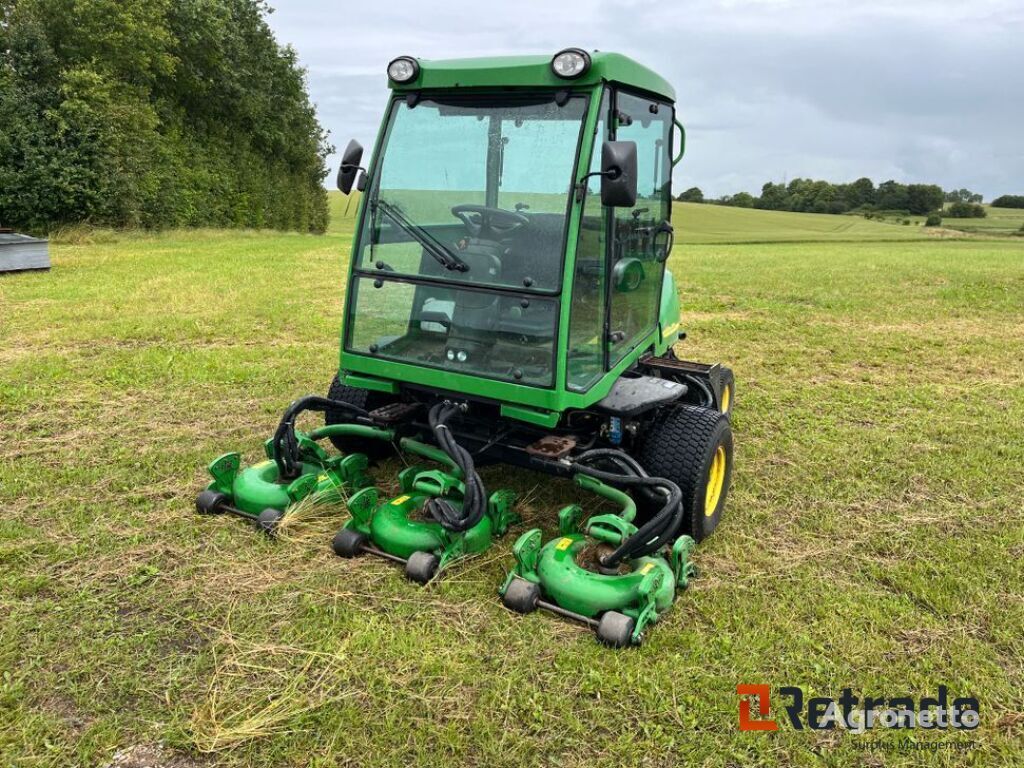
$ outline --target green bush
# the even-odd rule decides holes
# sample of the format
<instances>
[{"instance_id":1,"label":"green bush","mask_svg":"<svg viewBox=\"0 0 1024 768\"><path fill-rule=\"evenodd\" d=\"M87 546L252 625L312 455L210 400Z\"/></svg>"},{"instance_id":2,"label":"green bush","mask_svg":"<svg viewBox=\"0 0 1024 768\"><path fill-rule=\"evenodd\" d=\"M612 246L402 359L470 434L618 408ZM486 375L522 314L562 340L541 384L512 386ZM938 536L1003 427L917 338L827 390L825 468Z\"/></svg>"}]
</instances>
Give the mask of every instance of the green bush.
<instances>
[{"instance_id":1,"label":"green bush","mask_svg":"<svg viewBox=\"0 0 1024 768\"><path fill-rule=\"evenodd\" d=\"M945 215L952 218L983 218L987 216L987 212L983 206L975 203L960 202L956 202L949 205L945 212Z\"/></svg>"},{"instance_id":2,"label":"green bush","mask_svg":"<svg viewBox=\"0 0 1024 768\"><path fill-rule=\"evenodd\" d=\"M942 218L940 214L936 212L932 212L934 213L929 214L926 220L925 225L927 227L938 227L942 225Z\"/></svg>"},{"instance_id":3,"label":"green bush","mask_svg":"<svg viewBox=\"0 0 1024 768\"><path fill-rule=\"evenodd\" d=\"M0 0L0 222L29 231L44 232L82 223L103 227L245 226L323 232L328 220L324 160L330 148L309 101L304 74L292 49L279 47L266 23L267 4L257 0Z\"/></svg>"},{"instance_id":4,"label":"green bush","mask_svg":"<svg viewBox=\"0 0 1024 768\"><path fill-rule=\"evenodd\" d=\"M703 203L705 202L703 193L701 189L697 187L692 187L678 194L677 200L684 202Z\"/></svg>"}]
</instances>

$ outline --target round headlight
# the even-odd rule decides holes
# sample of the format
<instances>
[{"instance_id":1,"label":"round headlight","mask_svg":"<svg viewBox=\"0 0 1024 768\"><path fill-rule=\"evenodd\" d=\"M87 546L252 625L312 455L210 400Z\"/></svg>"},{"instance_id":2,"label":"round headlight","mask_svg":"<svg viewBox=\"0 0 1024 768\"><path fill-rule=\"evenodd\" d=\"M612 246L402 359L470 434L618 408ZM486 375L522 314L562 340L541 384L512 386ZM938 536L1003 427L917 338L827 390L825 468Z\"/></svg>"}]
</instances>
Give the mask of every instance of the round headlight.
<instances>
[{"instance_id":1,"label":"round headlight","mask_svg":"<svg viewBox=\"0 0 1024 768\"><path fill-rule=\"evenodd\" d=\"M414 58L403 56L393 60L388 64L387 71L388 77L393 81L397 83L406 83L415 79L419 73L419 66Z\"/></svg>"},{"instance_id":2,"label":"round headlight","mask_svg":"<svg viewBox=\"0 0 1024 768\"><path fill-rule=\"evenodd\" d=\"M555 55L551 63L552 70L556 76L566 79L574 79L580 77L589 69L591 62L589 54L579 48L571 48L562 51Z\"/></svg>"}]
</instances>

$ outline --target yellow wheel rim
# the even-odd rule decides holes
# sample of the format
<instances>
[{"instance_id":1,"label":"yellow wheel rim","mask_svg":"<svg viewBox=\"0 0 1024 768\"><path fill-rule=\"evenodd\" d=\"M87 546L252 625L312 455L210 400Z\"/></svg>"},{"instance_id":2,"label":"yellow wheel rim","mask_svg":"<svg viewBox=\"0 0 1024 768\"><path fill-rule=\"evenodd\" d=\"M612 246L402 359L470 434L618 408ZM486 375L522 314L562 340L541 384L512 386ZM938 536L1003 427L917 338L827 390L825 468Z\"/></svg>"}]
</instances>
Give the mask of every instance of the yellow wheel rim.
<instances>
[{"instance_id":1,"label":"yellow wheel rim","mask_svg":"<svg viewBox=\"0 0 1024 768\"><path fill-rule=\"evenodd\" d=\"M714 514L720 502L725 479L727 458L724 446L718 445L710 466L706 488L705 506L704 511L706 516L710 517Z\"/></svg>"},{"instance_id":2,"label":"yellow wheel rim","mask_svg":"<svg viewBox=\"0 0 1024 768\"><path fill-rule=\"evenodd\" d=\"M727 384L723 390L721 400L721 411L728 414L731 403L731 387Z\"/></svg>"}]
</instances>

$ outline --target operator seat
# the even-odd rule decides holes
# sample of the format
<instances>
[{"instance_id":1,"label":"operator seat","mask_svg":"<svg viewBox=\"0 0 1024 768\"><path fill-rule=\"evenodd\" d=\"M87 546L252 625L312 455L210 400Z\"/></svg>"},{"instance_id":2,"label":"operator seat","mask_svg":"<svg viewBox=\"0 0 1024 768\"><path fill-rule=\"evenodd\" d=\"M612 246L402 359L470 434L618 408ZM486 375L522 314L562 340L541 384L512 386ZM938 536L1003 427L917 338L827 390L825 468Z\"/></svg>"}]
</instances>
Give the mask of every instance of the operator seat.
<instances>
[{"instance_id":1,"label":"operator seat","mask_svg":"<svg viewBox=\"0 0 1024 768\"><path fill-rule=\"evenodd\" d=\"M533 288L548 291L557 290L560 286L562 257L564 253L564 231L565 219L562 214L544 213L527 213L530 222L512 235L502 259L502 273L506 284L522 286L529 277ZM503 336L522 339L528 342L552 342L554 337L556 303L538 298L525 308L520 307L518 302L510 302L504 307L497 330Z\"/></svg>"}]
</instances>

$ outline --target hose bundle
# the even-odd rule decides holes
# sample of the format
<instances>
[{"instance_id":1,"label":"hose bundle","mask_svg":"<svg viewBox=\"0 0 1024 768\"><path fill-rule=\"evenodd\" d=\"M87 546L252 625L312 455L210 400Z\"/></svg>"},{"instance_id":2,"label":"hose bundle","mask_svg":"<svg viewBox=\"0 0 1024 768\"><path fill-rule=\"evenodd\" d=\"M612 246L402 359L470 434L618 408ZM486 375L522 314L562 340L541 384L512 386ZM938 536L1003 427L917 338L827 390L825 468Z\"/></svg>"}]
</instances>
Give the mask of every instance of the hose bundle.
<instances>
[{"instance_id":1,"label":"hose bundle","mask_svg":"<svg viewBox=\"0 0 1024 768\"><path fill-rule=\"evenodd\" d=\"M433 405L428 414L428 423L439 446L462 471L465 489L461 510L445 498L433 497L428 500L425 506L426 511L447 530L454 532L462 532L471 528L481 521L486 510L486 490L477 472L471 454L457 443L448 426L448 422L461 411L460 405L447 401Z\"/></svg>"},{"instance_id":2,"label":"hose bundle","mask_svg":"<svg viewBox=\"0 0 1024 768\"><path fill-rule=\"evenodd\" d=\"M592 449L581 454L574 462L574 469L578 472L615 485L634 487L649 498L663 501L663 506L655 515L602 561L603 566L614 567L623 560L653 554L676 538L683 523L684 511L681 491L677 484L665 478L651 477L634 458L622 451L613 449ZM599 464L614 470L600 469L592 464Z\"/></svg>"},{"instance_id":3,"label":"hose bundle","mask_svg":"<svg viewBox=\"0 0 1024 768\"><path fill-rule=\"evenodd\" d=\"M307 396L295 400L285 411L272 439L274 460L278 468L280 480L293 480L302 473L302 464L298 441L295 432L295 422L299 414L305 411L314 411L343 410L358 416L367 416L368 412L364 409L347 402L316 396Z\"/></svg>"}]
</instances>

